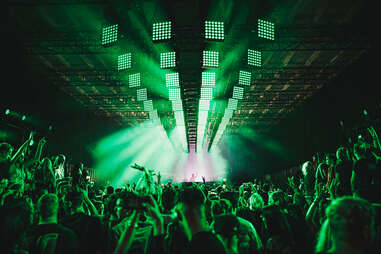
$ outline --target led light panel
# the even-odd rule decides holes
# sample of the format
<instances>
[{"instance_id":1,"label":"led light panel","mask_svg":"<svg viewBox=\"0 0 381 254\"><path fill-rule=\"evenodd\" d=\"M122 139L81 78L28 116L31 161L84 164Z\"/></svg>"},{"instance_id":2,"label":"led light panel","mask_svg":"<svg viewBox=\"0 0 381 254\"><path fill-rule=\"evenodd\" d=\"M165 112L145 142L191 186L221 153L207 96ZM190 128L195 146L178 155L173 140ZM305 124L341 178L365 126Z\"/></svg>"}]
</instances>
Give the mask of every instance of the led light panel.
<instances>
[{"instance_id":1,"label":"led light panel","mask_svg":"<svg viewBox=\"0 0 381 254\"><path fill-rule=\"evenodd\" d=\"M121 71L119 70L124 70L130 68L131 68L131 53L125 53L127 54L119 55L118 58L118 70Z\"/></svg>"},{"instance_id":2,"label":"led light panel","mask_svg":"<svg viewBox=\"0 0 381 254\"><path fill-rule=\"evenodd\" d=\"M152 120L158 119L158 115L157 110L152 110L154 111L150 111L149 114L149 118Z\"/></svg>"},{"instance_id":3,"label":"led light panel","mask_svg":"<svg viewBox=\"0 0 381 254\"><path fill-rule=\"evenodd\" d=\"M215 87L215 72L202 72L202 87Z\"/></svg>"},{"instance_id":4,"label":"led light panel","mask_svg":"<svg viewBox=\"0 0 381 254\"><path fill-rule=\"evenodd\" d=\"M168 68L175 67L176 65L176 52L166 52L164 53L160 53L160 68Z\"/></svg>"},{"instance_id":5,"label":"led light panel","mask_svg":"<svg viewBox=\"0 0 381 254\"><path fill-rule=\"evenodd\" d=\"M200 100L212 100L213 97L212 92L212 88L206 87L201 87L201 93Z\"/></svg>"},{"instance_id":6,"label":"led light panel","mask_svg":"<svg viewBox=\"0 0 381 254\"><path fill-rule=\"evenodd\" d=\"M238 101L237 99L229 98L227 109L234 110L236 110L237 109Z\"/></svg>"},{"instance_id":7,"label":"led light panel","mask_svg":"<svg viewBox=\"0 0 381 254\"><path fill-rule=\"evenodd\" d=\"M244 89L243 87L234 86L233 89L233 94L232 98L235 99L239 99L237 100L243 99Z\"/></svg>"},{"instance_id":8,"label":"led light panel","mask_svg":"<svg viewBox=\"0 0 381 254\"><path fill-rule=\"evenodd\" d=\"M258 20L258 36L266 39L273 40L274 40L274 26L275 28L274 23L267 21L259 19Z\"/></svg>"},{"instance_id":9,"label":"led light panel","mask_svg":"<svg viewBox=\"0 0 381 254\"><path fill-rule=\"evenodd\" d=\"M177 111L182 111L183 109L182 101L180 100L172 100L172 109L174 112Z\"/></svg>"},{"instance_id":10,"label":"led light panel","mask_svg":"<svg viewBox=\"0 0 381 254\"><path fill-rule=\"evenodd\" d=\"M251 84L251 73L249 72L244 71L240 71L239 74L239 85L243 85L250 86Z\"/></svg>"},{"instance_id":11,"label":"led light panel","mask_svg":"<svg viewBox=\"0 0 381 254\"><path fill-rule=\"evenodd\" d=\"M118 37L118 24L113 25L109 26L103 28L102 31L102 37L101 42L103 46L106 46L112 44L117 41Z\"/></svg>"},{"instance_id":12,"label":"led light panel","mask_svg":"<svg viewBox=\"0 0 381 254\"><path fill-rule=\"evenodd\" d=\"M224 117L225 118L229 118L230 119L232 117L234 110L226 108L224 114L223 118Z\"/></svg>"},{"instance_id":13,"label":"led light panel","mask_svg":"<svg viewBox=\"0 0 381 254\"><path fill-rule=\"evenodd\" d=\"M257 67L261 67L261 62L262 56L260 51L248 49L248 65L257 66Z\"/></svg>"},{"instance_id":14,"label":"led light panel","mask_svg":"<svg viewBox=\"0 0 381 254\"><path fill-rule=\"evenodd\" d=\"M156 23L153 24L153 41L166 40L171 38L171 22L169 21L166 22Z\"/></svg>"},{"instance_id":15,"label":"led light panel","mask_svg":"<svg viewBox=\"0 0 381 254\"><path fill-rule=\"evenodd\" d=\"M208 100L199 100L199 111L208 111L210 106L210 101Z\"/></svg>"},{"instance_id":16,"label":"led light panel","mask_svg":"<svg viewBox=\"0 0 381 254\"><path fill-rule=\"evenodd\" d=\"M169 73L167 74L166 75L166 87L179 87L179 73Z\"/></svg>"},{"instance_id":17,"label":"led light panel","mask_svg":"<svg viewBox=\"0 0 381 254\"><path fill-rule=\"evenodd\" d=\"M140 73L135 73L137 74L133 74L129 75L129 86L130 88L135 87L139 87L140 85Z\"/></svg>"},{"instance_id":18,"label":"led light panel","mask_svg":"<svg viewBox=\"0 0 381 254\"><path fill-rule=\"evenodd\" d=\"M178 125L184 125L184 115L183 111L177 111L175 112L174 112L177 126Z\"/></svg>"},{"instance_id":19,"label":"led light panel","mask_svg":"<svg viewBox=\"0 0 381 254\"><path fill-rule=\"evenodd\" d=\"M205 38L207 39L220 40L224 40L224 22L210 21L205 21Z\"/></svg>"},{"instance_id":20,"label":"led light panel","mask_svg":"<svg viewBox=\"0 0 381 254\"><path fill-rule=\"evenodd\" d=\"M147 100L147 89L145 88L141 88L143 89L137 89L137 101L143 101Z\"/></svg>"},{"instance_id":21,"label":"led light panel","mask_svg":"<svg viewBox=\"0 0 381 254\"><path fill-rule=\"evenodd\" d=\"M218 67L219 61L219 55L217 51L203 51L203 66L206 67Z\"/></svg>"},{"instance_id":22,"label":"led light panel","mask_svg":"<svg viewBox=\"0 0 381 254\"><path fill-rule=\"evenodd\" d=\"M152 100L146 100L143 102L144 106L144 111L148 112L153 111L153 104Z\"/></svg>"},{"instance_id":23,"label":"led light panel","mask_svg":"<svg viewBox=\"0 0 381 254\"><path fill-rule=\"evenodd\" d=\"M167 89L169 90L169 100L173 101L174 100L181 100L181 93L180 88L171 88Z\"/></svg>"},{"instance_id":24,"label":"led light panel","mask_svg":"<svg viewBox=\"0 0 381 254\"><path fill-rule=\"evenodd\" d=\"M198 116L198 124L201 125L205 125L207 121L208 115L209 112L207 111L199 111Z\"/></svg>"}]
</instances>

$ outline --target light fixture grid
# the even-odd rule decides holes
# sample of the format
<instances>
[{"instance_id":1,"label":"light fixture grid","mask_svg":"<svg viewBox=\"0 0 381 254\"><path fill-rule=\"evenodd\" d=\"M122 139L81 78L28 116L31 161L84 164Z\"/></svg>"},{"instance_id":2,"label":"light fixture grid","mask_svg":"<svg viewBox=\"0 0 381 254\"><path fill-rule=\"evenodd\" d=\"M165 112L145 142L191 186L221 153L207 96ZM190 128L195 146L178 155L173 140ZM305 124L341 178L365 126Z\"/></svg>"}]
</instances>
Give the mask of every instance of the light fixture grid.
<instances>
[{"instance_id":1,"label":"light fixture grid","mask_svg":"<svg viewBox=\"0 0 381 254\"><path fill-rule=\"evenodd\" d=\"M275 33L274 35L275 27L274 23L265 20L259 19L258 20L258 36L266 39L273 40L275 39Z\"/></svg>"},{"instance_id":2,"label":"light fixture grid","mask_svg":"<svg viewBox=\"0 0 381 254\"><path fill-rule=\"evenodd\" d=\"M224 22L212 21L205 21L205 38L207 39L224 40Z\"/></svg>"},{"instance_id":3,"label":"light fixture grid","mask_svg":"<svg viewBox=\"0 0 381 254\"><path fill-rule=\"evenodd\" d=\"M166 87L179 87L179 73L175 72L177 73L167 73L166 76Z\"/></svg>"},{"instance_id":4,"label":"light fixture grid","mask_svg":"<svg viewBox=\"0 0 381 254\"><path fill-rule=\"evenodd\" d=\"M215 87L215 72L202 72L202 87Z\"/></svg>"},{"instance_id":5,"label":"light fixture grid","mask_svg":"<svg viewBox=\"0 0 381 254\"><path fill-rule=\"evenodd\" d=\"M145 100L143 103L144 107L144 111L150 112L148 111L153 111L153 104L152 100Z\"/></svg>"},{"instance_id":6,"label":"light fixture grid","mask_svg":"<svg viewBox=\"0 0 381 254\"><path fill-rule=\"evenodd\" d=\"M151 120L155 120L158 119L158 115L157 110L154 110L149 112L149 117Z\"/></svg>"},{"instance_id":7,"label":"light fixture grid","mask_svg":"<svg viewBox=\"0 0 381 254\"><path fill-rule=\"evenodd\" d=\"M218 67L219 63L219 53L216 51L203 51L203 66L208 67Z\"/></svg>"},{"instance_id":8,"label":"light fixture grid","mask_svg":"<svg viewBox=\"0 0 381 254\"><path fill-rule=\"evenodd\" d=\"M262 66L262 56L261 52L256 50L248 49L248 65L250 65L260 67Z\"/></svg>"},{"instance_id":9,"label":"light fixture grid","mask_svg":"<svg viewBox=\"0 0 381 254\"><path fill-rule=\"evenodd\" d=\"M173 100L171 101L172 103L172 109L174 112L178 111L182 111L183 109L182 101L180 100Z\"/></svg>"},{"instance_id":10,"label":"light fixture grid","mask_svg":"<svg viewBox=\"0 0 381 254\"><path fill-rule=\"evenodd\" d=\"M131 53L127 53L125 54L119 55L118 58L118 71L123 70L131 68Z\"/></svg>"},{"instance_id":11,"label":"light fixture grid","mask_svg":"<svg viewBox=\"0 0 381 254\"><path fill-rule=\"evenodd\" d=\"M239 74L239 85L243 85L250 86L251 84L251 73L246 71L240 71Z\"/></svg>"},{"instance_id":12,"label":"light fixture grid","mask_svg":"<svg viewBox=\"0 0 381 254\"><path fill-rule=\"evenodd\" d=\"M181 98L181 93L180 88L170 88L168 89L169 93L169 100L173 101L174 100L180 100Z\"/></svg>"},{"instance_id":13,"label":"light fixture grid","mask_svg":"<svg viewBox=\"0 0 381 254\"><path fill-rule=\"evenodd\" d=\"M102 31L102 41L101 39L102 45L107 45L116 42L118 38L118 24L113 25L109 26L103 28Z\"/></svg>"},{"instance_id":14,"label":"light fixture grid","mask_svg":"<svg viewBox=\"0 0 381 254\"><path fill-rule=\"evenodd\" d=\"M160 68L171 68L176 66L176 52L163 52L165 53L160 53Z\"/></svg>"},{"instance_id":15,"label":"light fixture grid","mask_svg":"<svg viewBox=\"0 0 381 254\"><path fill-rule=\"evenodd\" d=\"M137 101L146 101L147 99L147 88L143 88L141 89L137 89Z\"/></svg>"},{"instance_id":16,"label":"light fixture grid","mask_svg":"<svg viewBox=\"0 0 381 254\"><path fill-rule=\"evenodd\" d=\"M140 85L140 73L137 73L129 75L129 87L131 88L135 87L139 87Z\"/></svg>"},{"instance_id":17,"label":"light fixture grid","mask_svg":"<svg viewBox=\"0 0 381 254\"><path fill-rule=\"evenodd\" d=\"M167 21L165 22L154 23L153 25L153 41L171 39L171 22L169 21Z\"/></svg>"},{"instance_id":18,"label":"light fixture grid","mask_svg":"<svg viewBox=\"0 0 381 254\"><path fill-rule=\"evenodd\" d=\"M243 87L234 86L233 89L233 94L232 98L235 99L239 100L243 99L244 89Z\"/></svg>"},{"instance_id":19,"label":"light fixture grid","mask_svg":"<svg viewBox=\"0 0 381 254\"><path fill-rule=\"evenodd\" d=\"M237 109L238 101L237 99L229 98L227 109L234 110L236 110Z\"/></svg>"},{"instance_id":20,"label":"light fixture grid","mask_svg":"<svg viewBox=\"0 0 381 254\"><path fill-rule=\"evenodd\" d=\"M199 100L199 111L208 111L210 107L210 101L208 100Z\"/></svg>"},{"instance_id":21,"label":"light fixture grid","mask_svg":"<svg viewBox=\"0 0 381 254\"><path fill-rule=\"evenodd\" d=\"M211 87L201 87L201 93L200 100L212 100L213 96L213 92Z\"/></svg>"}]
</instances>

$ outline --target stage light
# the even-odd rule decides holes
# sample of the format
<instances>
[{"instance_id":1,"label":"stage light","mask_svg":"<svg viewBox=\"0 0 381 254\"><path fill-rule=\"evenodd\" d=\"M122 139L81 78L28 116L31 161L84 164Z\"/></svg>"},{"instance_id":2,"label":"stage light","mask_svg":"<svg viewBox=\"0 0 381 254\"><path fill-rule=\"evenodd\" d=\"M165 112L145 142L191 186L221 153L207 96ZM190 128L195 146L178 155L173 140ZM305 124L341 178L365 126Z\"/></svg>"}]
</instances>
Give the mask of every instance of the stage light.
<instances>
[{"instance_id":1,"label":"stage light","mask_svg":"<svg viewBox=\"0 0 381 254\"><path fill-rule=\"evenodd\" d=\"M234 110L236 110L237 109L238 101L237 99L229 98L227 109Z\"/></svg>"},{"instance_id":2,"label":"stage light","mask_svg":"<svg viewBox=\"0 0 381 254\"><path fill-rule=\"evenodd\" d=\"M175 111L174 113L176 121L176 124L179 125L184 125L184 112L182 111Z\"/></svg>"},{"instance_id":3,"label":"stage light","mask_svg":"<svg viewBox=\"0 0 381 254\"><path fill-rule=\"evenodd\" d=\"M22 121L26 120L26 116L24 114L21 119Z\"/></svg>"},{"instance_id":4,"label":"stage light","mask_svg":"<svg viewBox=\"0 0 381 254\"><path fill-rule=\"evenodd\" d=\"M210 101L208 100L199 100L199 111L208 111L210 107Z\"/></svg>"},{"instance_id":5,"label":"stage light","mask_svg":"<svg viewBox=\"0 0 381 254\"><path fill-rule=\"evenodd\" d=\"M131 53L128 53L120 55L118 57L118 71L123 70L130 68L131 68Z\"/></svg>"},{"instance_id":6,"label":"stage light","mask_svg":"<svg viewBox=\"0 0 381 254\"><path fill-rule=\"evenodd\" d=\"M108 46L112 44L117 41L118 37L118 24L113 25L102 28L102 38L101 42L103 46Z\"/></svg>"},{"instance_id":7,"label":"stage light","mask_svg":"<svg viewBox=\"0 0 381 254\"><path fill-rule=\"evenodd\" d=\"M167 74L166 75L166 87L179 87L179 73L169 73Z\"/></svg>"},{"instance_id":8,"label":"stage light","mask_svg":"<svg viewBox=\"0 0 381 254\"><path fill-rule=\"evenodd\" d=\"M133 74L129 75L129 86L130 88L135 87L139 87L140 85L140 73L135 73L137 74Z\"/></svg>"},{"instance_id":9,"label":"stage light","mask_svg":"<svg viewBox=\"0 0 381 254\"><path fill-rule=\"evenodd\" d=\"M219 40L224 40L224 22L210 21L205 21L205 37L206 39Z\"/></svg>"},{"instance_id":10,"label":"stage light","mask_svg":"<svg viewBox=\"0 0 381 254\"><path fill-rule=\"evenodd\" d=\"M205 125L207 121L208 115L209 112L207 111L199 111L198 116L198 125Z\"/></svg>"},{"instance_id":11,"label":"stage light","mask_svg":"<svg viewBox=\"0 0 381 254\"><path fill-rule=\"evenodd\" d=\"M200 100L212 100L213 98L212 88L208 87L201 87L201 93Z\"/></svg>"},{"instance_id":12,"label":"stage light","mask_svg":"<svg viewBox=\"0 0 381 254\"><path fill-rule=\"evenodd\" d=\"M149 112L149 111L153 111L153 101L151 100L146 100L143 102L144 106L144 111Z\"/></svg>"},{"instance_id":13,"label":"stage light","mask_svg":"<svg viewBox=\"0 0 381 254\"><path fill-rule=\"evenodd\" d=\"M202 72L202 87L215 87L215 72Z\"/></svg>"},{"instance_id":14,"label":"stage light","mask_svg":"<svg viewBox=\"0 0 381 254\"><path fill-rule=\"evenodd\" d=\"M258 36L266 39L273 40L274 40L274 23L267 21L259 19L258 20Z\"/></svg>"},{"instance_id":15,"label":"stage light","mask_svg":"<svg viewBox=\"0 0 381 254\"><path fill-rule=\"evenodd\" d=\"M239 74L239 85L245 85L250 86L251 84L251 73L249 72L244 71L240 71Z\"/></svg>"},{"instance_id":16,"label":"stage light","mask_svg":"<svg viewBox=\"0 0 381 254\"><path fill-rule=\"evenodd\" d=\"M248 65L257 66L257 67L261 67L261 61L262 57L261 52L256 50L248 49Z\"/></svg>"},{"instance_id":17,"label":"stage light","mask_svg":"<svg viewBox=\"0 0 381 254\"><path fill-rule=\"evenodd\" d=\"M233 89L233 94L232 98L235 99L239 100L242 99L243 99L244 89L243 87L234 86Z\"/></svg>"},{"instance_id":18,"label":"stage light","mask_svg":"<svg viewBox=\"0 0 381 254\"><path fill-rule=\"evenodd\" d=\"M137 89L137 101L146 101L147 99L147 88L143 88L141 89Z\"/></svg>"},{"instance_id":19,"label":"stage light","mask_svg":"<svg viewBox=\"0 0 381 254\"><path fill-rule=\"evenodd\" d=\"M217 51L203 51L203 66L206 67L218 67L219 61L219 55Z\"/></svg>"},{"instance_id":20,"label":"stage light","mask_svg":"<svg viewBox=\"0 0 381 254\"><path fill-rule=\"evenodd\" d=\"M173 101L176 100L181 100L181 93L180 88L171 88L167 89L169 90L169 100Z\"/></svg>"},{"instance_id":21,"label":"stage light","mask_svg":"<svg viewBox=\"0 0 381 254\"><path fill-rule=\"evenodd\" d=\"M182 101L180 100L172 100L172 109L174 112L177 111L182 111L183 109Z\"/></svg>"},{"instance_id":22,"label":"stage light","mask_svg":"<svg viewBox=\"0 0 381 254\"><path fill-rule=\"evenodd\" d=\"M155 23L153 25L153 41L157 41L170 39L171 37L171 22L169 21L165 22Z\"/></svg>"},{"instance_id":23,"label":"stage light","mask_svg":"<svg viewBox=\"0 0 381 254\"><path fill-rule=\"evenodd\" d=\"M149 118L152 120L157 120L158 119L158 115L157 110L152 110L154 111L150 111L149 114Z\"/></svg>"},{"instance_id":24,"label":"stage light","mask_svg":"<svg viewBox=\"0 0 381 254\"><path fill-rule=\"evenodd\" d=\"M176 52L166 52L164 53L160 53L160 68L168 68L175 67L176 65Z\"/></svg>"},{"instance_id":25,"label":"stage light","mask_svg":"<svg viewBox=\"0 0 381 254\"><path fill-rule=\"evenodd\" d=\"M11 112L10 109L6 109L5 111L5 115L11 114L9 113Z\"/></svg>"},{"instance_id":26,"label":"stage light","mask_svg":"<svg viewBox=\"0 0 381 254\"><path fill-rule=\"evenodd\" d=\"M234 110L226 108L224 114L224 116L222 117L227 118L231 118L233 114Z\"/></svg>"}]
</instances>

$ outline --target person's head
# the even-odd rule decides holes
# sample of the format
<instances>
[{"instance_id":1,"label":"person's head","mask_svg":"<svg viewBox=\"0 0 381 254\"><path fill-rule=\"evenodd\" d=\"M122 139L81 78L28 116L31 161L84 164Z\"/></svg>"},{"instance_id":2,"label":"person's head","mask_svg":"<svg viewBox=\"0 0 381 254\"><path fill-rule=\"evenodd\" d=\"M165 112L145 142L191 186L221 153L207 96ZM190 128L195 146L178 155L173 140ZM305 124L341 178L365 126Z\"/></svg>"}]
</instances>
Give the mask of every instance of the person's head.
<instances>
[{"instance_id":1,"label":"person's head","mask_svg":"<svg viewBox=\"0 0 381 254\"><path fill-rule=\"evenodd\" d=\"M164 211L171 211L175 206L178 200L178 194L176 190L172 187L166 187L163 189L162 196L162 204Z\"/></svg>"},{"instance_id":2,"label":"person's head","mask_svg":"<svg viewBox=\"0 0 381 254\"><path fill-rule=\"evenodd\" d=\"M225 248L227 249L228 253L238 253L238 237L240 224L238 219L236 215L230 214L223 214L215 217L214 223L213 226L214 231L224 244Z\"/></svg>"},{"instance_id":3,"label":"person's head","mask_svg":"<svg viewBox=\"0 0 381 254\"><path fill-rule=\"evenodd\" d=\"M13 151L13 147L9 144L5 142L1 143L0 144L0 161L4 161L10 159L12 155Z\"/></svg>"},{"instance_id":4,"label":"person's head","mask_svg":"<svg viewBox=\"0 0 381 254\"><path fill-rule=\"evenodd\" d=\"M50 170L51 172L52 168L52 164L51 160L47 157L43 158L41 162L42 168L46 169L44 170Z\"/></svg>"},{"instance_id":5,"label":"person's head","mask_svg":"<svg viewBox=\"0 0 381 254\"><path fill-rule=\"evenodd\" d=\"M336 159L339 161L346 161L350 159L349 154L349 152L347 148L345 147L339 147L336 152Z\"/></svg>"},{"instance_id":6,"label":"person's head","mask_svg":"<svg viewBox=\"0 0 381 254\"><path fill-rule=\"evenodd\" d=\"M376 213L371 203L366 200L349 196L345 196L340 198L333 200L326 209L325 212L326 218L320 230L316 247L316 251L320 252L325 251L329 248L345 245L350 247L351 249L359 251L364 250L373 243L375 236L375 219Z\"/></svg>"},{"instance_id":7,"label":"person's head","mask_svg":"<svg viewBox=\"0 0 381 254\"><path fill-rule=\"evenodd\" d=\"M48 194L43 194L39 199L37 203L37 209L39 213L39 218L40 222L52 221L56 221L57 219L59 204L57 195L50 193L46 193Z\"/></svg>"},{"instance_id":8,"label":"person's head","mask_svg":"<svg viewBox=\"0 0 381 254\"><path fill-rule=\"evenodd\" d=\"M260 194L256 193L254 193L250 196L249 200L249 204L250 210L261 209L264 207L264 203L263 199Z\"/></svg>"},{"instance_id":9,"label":"person's head","mask_svg":"<svg viewBox=\"0 0 381 254\"><path fill-rule=\"evenodd\" d=\"M335 163L335 158L334 154L328 153L325 155L325 163L329 166L333 166Z\"/></svg>"},{"instance_id":10,"label":"person's head","mask_svg":"<svg viewBox=\"0 0 381 254\"><path fill-rule=\"evenodd\" d=\"M106 189L106 194L109 195L113 194L114 192L114 187L112 186L108 186Z\"/></svg>"},{"instance_id":11,"label":"person's head","mask_svg":"<svg viewBox=\"0 0 381 254\"><path fill-rule=\"evenodd\" d=\"M269 195L269 199L268 201L269 205L274 205L282 207L287 204L286 195L282 190L275 190L277 191L270 192Z\"/></svg>"},{"instance_id":12,"label":"person's head","mask_svg":"<svg viewBox=\"0 0 381 254\"><path fill-rule=\"evenodd\" d=\"M308 175L309 174L313 171L313 163L311 161L307 161L303 163L302 168L302 172L304 176Z\"/></svg>"},{"instance_id":13,"label":"person's head","mask_svg":"<svg viewBox=\"0 0 381 254\"><path fill-rule=\"evenodd\" d=\"M367 149L365 145L364 144L360 144L356 143L354 146L354 154L357 160L358 159L366 157L367 153Z\"/></svg>"},{"instance_id":14,"label":"person's head","mask_svg":"<svg viewBox=\"0 0 381 254\"><path fill-rule=\"evenodd\" d=\"M220 194L220 198L226 199L229 200L232 206L233 212L235 212L238 207L239 193L240 192L232 191L225 191Z\"/></svg>"},{"instance_id":15,"label":"person's head","mask_svg":"<svg viewBox=\"0 0 381 254\"><path fill-rule=\"evenodd\" d=\"M55 167L62 166L64 165L66 159L65 155L61 154L60 154L56 156L54 163Z\"/></svg>"},{"instance_id":16,"label":"person's head","mask_svg":"<svg viewBox=\"0 0 381 254\"><path fill-rule=\"evenodd\" d=\"M229 200L225 199L221 199L217 200L213 200L211 206L212 216L213 218L219 215L224 214L231 213L232 211L232 206Z\"/></svg>"},{"instance_id":17,"label":"person's head","mask_svg":"<svg viewBox=\"0 0 381 254\"><path fill-rule=\"evenodd\" d=\"M138 194L134 192L128 191L121 191L117 193L117 198L115 199L115 203L114 210L116 217L120 220L128 216L132 213L133 209L132 205L131 205L134 201L138 200Z\"/></svg>"},{"instance_id":18,"label":"person's head","mask_svg":"<svg viewBox=\"0 0 381 254\"><path fill-rule=\"evenodd\" d=\"M77 209L82 208L83 203L84 199L82 192L74 190L70 190L65 196L65 202L68 207L72 211Z\"/></svg>"},{"instance_id":19,"label":"person's head","mask_svg":"<svg viewBox=\"0 0 381 254\"><path fill-rule=\"evenodd\" d=\"M205 206L206 202L206 198L204 194L200 189L195 186L190 186L183 189L182 189L180 193L179 200L182 205L183 209L186 211L198 211L202 210L201 213L203 213Z\"/></svg>"}]
</instances>

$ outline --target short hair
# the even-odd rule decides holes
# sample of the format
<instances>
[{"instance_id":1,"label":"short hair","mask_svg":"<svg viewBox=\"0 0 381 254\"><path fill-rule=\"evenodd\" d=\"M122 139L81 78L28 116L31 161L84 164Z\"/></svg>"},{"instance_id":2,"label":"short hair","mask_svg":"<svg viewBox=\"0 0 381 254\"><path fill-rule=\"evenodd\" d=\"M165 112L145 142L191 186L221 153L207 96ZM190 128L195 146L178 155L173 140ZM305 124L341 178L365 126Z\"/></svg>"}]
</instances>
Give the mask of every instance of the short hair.
<instances>
[{"instance_id":1,"label":"short hair","mask_svg":"<svg viewBox=\"0 0 381 254\"><path fill-rule=\"evenodd\" d=\"M303 169L301 169L304 176L312 172L313 170L313 166L311 161L307 161L303 163L302 168Z\"/></svg>"},{"instance_id":2,"label":"short hair","mask_svg":"<svg viewBox=\"0 0 381 254\"><path fill-rule=\"evenodd\" d=\"M5 142L1 142L3 143L0 143L0 154L4 153L8 153L10 150L14 150L13 149L12 145L9 144Z\"/></svg>"},{"instance_id":3,"label":"short hair","mask_svg":"<svg viewBox=\"0 0 381 254\"><path fill-rule=\"evenodd\" d=\"M336 158L339 160L348 160L349 158L348 149L345 147L342 146L338 148L336 152Z\"/></svg>"},{"instance_id":4,"label":"short hair","mask_svg":"<svg viewBox=\"0 0 381 254\"><path fill-rule=\"evenodd\" d=\"M277 190L270 193L269 194L269 198L268 202L270 205L273 204L278 203L280 207L285 205L287 200L286 199L286 194L281 190Z\"/></svg>"},{"instance_id":5,"label":"short hair","mask_svg":"<svg viewBox=\"0 0 381 254\"><path fill-rule=\"evenodd\" d=\"M222 199L218 200L213 200L211 206L211 210L214 217L218 215L229 213L233 212L232 211L232 206L229 200L225 199Z\"/></svg>"},{"instance_id":6,"label":"short hair","mask_svg":"<svg viewBox=\"0 0 381 254\"><path fill-rule=\"evenodd\" d=\"M58 206L59 208L58 198L56 194L50 193L46 193L48 194L43 194L39 199L37 203L37 208L41 217L44 219L45 219L49 218L58 214Z\"/></svg>"},{"instance_id":7,"label":"short hair","mask_svg":"<svg viewBox=\"0 0 381 254\"><path fill-rule=\"evenodd\" d=\"M185 187L180 193L179 201L188 206L189 207L199 207L206 204L206 198L204 193L198 187L192 186L188 186L190 187Z\"/></svg>"},{"instance_id":8,"label":"short hair","mask_svg":"<svg viewBox=\"0 0 381 254\"><path fill-rule=\"evenodd\" d=\"M81 206L83 202L84 198L83 194L81 192L74 190L70 190L65 196L65 201L70 201L71 203L72 208L76 208Z\"/></svg>"}]
</instances>

